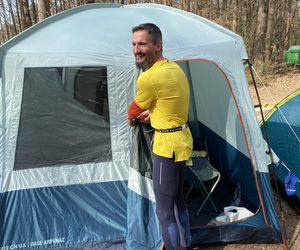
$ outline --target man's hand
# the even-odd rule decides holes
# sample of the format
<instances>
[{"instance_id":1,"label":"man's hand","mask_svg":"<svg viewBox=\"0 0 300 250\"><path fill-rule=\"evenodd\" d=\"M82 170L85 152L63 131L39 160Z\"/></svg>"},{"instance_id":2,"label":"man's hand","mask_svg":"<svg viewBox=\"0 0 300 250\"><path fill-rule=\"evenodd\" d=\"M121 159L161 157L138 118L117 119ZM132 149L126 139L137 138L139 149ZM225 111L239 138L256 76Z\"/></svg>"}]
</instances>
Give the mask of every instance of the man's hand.
<instances>
[{"instance_id":1,"label":"man's hand","mask_svg":"<svg viewBox=\"0 0 300 250\"><path fill-rule=\"evenodd\" d=\"M136 118L140 120L140 122L145 123L150 123L150 121L149 110L146 110L144 111Z\"/></svg>"},{"instance_id":2,"label":"man's hand","mask_svg":"<svg viewBox=\"0 0 300 250\"><path fill-rule=\"evenodd\" d=\"M135 126L138 119L139 122L146 123L150 123L150 119L149 112L150 111L146 110L142 112L135 118L128 117L127 120L128 125L131 126Z\"/></svg>"},{"instance_id":3,"label":"man's hand","mask_svg":"<svg viewBox=\"0 0 300 250\"><path fill-rule=\"evenodd\" d=\"M135 118L129 118L128 116L127 121L128 125L133 127L135 124Z\"/></svg>"}]
</instances>

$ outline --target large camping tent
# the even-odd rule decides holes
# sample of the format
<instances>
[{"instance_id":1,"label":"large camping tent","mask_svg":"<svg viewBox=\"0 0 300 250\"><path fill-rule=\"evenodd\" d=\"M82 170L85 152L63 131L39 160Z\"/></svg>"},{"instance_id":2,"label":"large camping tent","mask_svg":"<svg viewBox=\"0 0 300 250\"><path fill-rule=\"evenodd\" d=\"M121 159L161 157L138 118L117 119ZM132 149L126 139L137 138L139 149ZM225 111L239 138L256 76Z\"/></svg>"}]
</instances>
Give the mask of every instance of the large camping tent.
<instances>
[{"instance_id":1,"label":"large camping tent","mask_svg":"<svg viewBox=\"0 0 300 250\"><path fill-rule=\"evenodd\" d=\"M191 213L192 244L238 242L283 242L272 196L263 140L253 107L241 59L247 57L242 38L224 28L196 15L165 6L153 4L121 5L90 4L55 15L32 27L0 47L0 88L1 98L0 113L0 246L4 249L37 249L41 248L86 249L158 249L161 244L160 230L155 215L155 202L151 182L149 151L140 128L133 130L127 126L126 119L127 108L135 94L135 81L139 73L135 67L131 47L131 28L139 23L154 22L162 29L165 57L177 61L187 74L191 89L190 121L195 138L206 138L211 162L223 174L215 194L220 196L212 197L218 208L218 214L208 208L198 218L194 216L193 206L199 206L197 189L187 201ZM228 205L243 207L252 212L252 216L236 221L225 223L209 223Z\"/></svg>"},{"instance_id":2,"label":"large camping tent","mask_svg":"<svg viewBox=\"0 0 300 250\"><path fill-rule=\"evenodd\" d=\"M300 120L299 116L300 108L300 90L298 89L282 100L267 114L261 127L263 136L280 160L272 167L272 170L283 185L286 185L287 193L290 195L295 195L300 199L300 168L299 164L300 160ZM299 205L299 199L298 201L298 207Z\"/></svg>"}]
</instances>

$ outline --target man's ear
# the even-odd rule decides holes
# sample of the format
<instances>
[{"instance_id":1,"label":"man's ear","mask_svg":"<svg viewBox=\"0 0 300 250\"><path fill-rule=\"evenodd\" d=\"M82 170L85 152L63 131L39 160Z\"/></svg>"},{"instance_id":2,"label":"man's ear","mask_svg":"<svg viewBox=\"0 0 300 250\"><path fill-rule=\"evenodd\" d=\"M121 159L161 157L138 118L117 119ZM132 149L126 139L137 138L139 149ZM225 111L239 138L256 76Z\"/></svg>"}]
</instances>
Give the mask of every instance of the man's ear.
<instances>
[{"instance_id":1,"label":"man's ear","mask_svg":"<svg viewBox=\"0 0 300 250\"><path fill-rule=\"evenodd\" d=\"M159 52L162 52L162 42L160 42L156 44L157 48L158 53Z\"/></svg>"}]
</instances>

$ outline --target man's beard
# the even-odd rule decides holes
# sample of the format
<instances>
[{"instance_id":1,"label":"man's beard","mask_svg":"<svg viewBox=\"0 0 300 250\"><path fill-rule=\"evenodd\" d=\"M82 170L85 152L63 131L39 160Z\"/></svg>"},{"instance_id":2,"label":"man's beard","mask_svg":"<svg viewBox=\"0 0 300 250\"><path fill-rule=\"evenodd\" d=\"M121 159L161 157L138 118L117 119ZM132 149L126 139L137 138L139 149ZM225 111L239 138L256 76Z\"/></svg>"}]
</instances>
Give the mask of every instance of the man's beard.
<instances>
[{"instance_id":1,"label":"man's beard","mask_svg":"<svg viewBox=\"0 0 300 250\"><path fill-rule=\"evenodd\" d=\"M148 64L146 58L144 61L140 62L135 62L137 68L143 70L141 71L145 71L148 67Z\"/></svg>"},{"instance_id":2,"label":"man's beard","mask_svg":"<svg viewBox=\"0 0 300 250\"><path fill-rule=\"evenodd\" d=\"M151 62L154 61L154 55L150 54L148 54L144 57L146 58L141 62L135 62L137 68L142 70L144 71L148 69Z\"/></svg>"}]
</instances>

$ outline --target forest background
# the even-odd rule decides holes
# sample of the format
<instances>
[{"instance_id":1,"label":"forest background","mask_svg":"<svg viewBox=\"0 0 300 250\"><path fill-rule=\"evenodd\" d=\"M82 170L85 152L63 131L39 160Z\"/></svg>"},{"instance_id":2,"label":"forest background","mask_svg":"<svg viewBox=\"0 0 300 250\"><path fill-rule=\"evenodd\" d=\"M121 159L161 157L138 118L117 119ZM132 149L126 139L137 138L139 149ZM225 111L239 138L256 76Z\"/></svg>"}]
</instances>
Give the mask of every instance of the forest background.
<instances>
[{"instance_id":1,"label":"forest background","mask_svg":"<svg viewBox=\"0 0 300 250\"><path fill-rule=\"evenodd\" d=\"M206 18L223 26L242 36L250 59L258 71L266 73L275 73L284 69L283 53L292 45L300 45L300 0L147 0L101 0L97 1L85 0L0 0L0 45L21 32L38 22L50 16L67 9L73 8L77 6L95 2L108 3L130 4L139 3L157 3L166 5L192 12Z\"/></svg>"}]
</instances>

